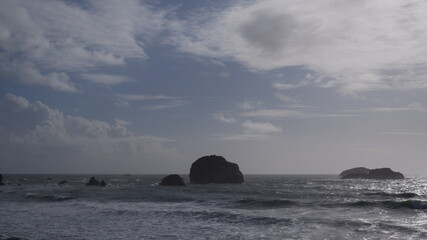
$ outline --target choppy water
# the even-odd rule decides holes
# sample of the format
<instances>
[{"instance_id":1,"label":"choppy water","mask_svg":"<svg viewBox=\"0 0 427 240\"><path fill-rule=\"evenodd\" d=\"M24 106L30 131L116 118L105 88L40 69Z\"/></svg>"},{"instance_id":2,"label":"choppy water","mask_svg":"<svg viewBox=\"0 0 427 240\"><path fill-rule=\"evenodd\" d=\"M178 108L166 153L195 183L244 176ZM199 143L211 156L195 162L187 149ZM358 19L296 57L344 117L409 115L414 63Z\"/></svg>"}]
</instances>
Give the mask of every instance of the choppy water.
<instances>
[{"instance_id":1,"label":"choppy water","mask_svg":"<svg viewBox=\"0 0 427 240\"><path fill-rule=\"evenodd\" d=\"M23 239L427 239L427 177L410 177L404 180L383 181L354 179L342 180L333 175L273 175L246 175L244 184L235 185L227 184L189 185L185 187L165 187L156 185L164 175L100 175L96 177L109 183L107 187L84 187L90 176L76 175L3 175L9 185L0 187L0 240L11 236ZM67 180L69 184L57 185L60 180Z\"/></svg>"}]
</instances>

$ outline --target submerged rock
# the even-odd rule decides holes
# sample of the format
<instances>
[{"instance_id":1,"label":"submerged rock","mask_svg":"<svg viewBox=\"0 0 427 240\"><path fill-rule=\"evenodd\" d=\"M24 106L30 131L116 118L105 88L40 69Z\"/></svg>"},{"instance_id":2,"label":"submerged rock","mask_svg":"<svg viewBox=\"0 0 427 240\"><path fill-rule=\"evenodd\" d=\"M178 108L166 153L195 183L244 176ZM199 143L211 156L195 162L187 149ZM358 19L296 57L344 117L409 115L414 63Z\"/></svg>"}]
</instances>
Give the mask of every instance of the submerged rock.
<instances>
[{"instance_id":1,"label":"submerged rock","mask_svg":"<svg viewBox=\"0 0 427 240\"><path fill-rule=\"evenodd\" d=\"M105 186L107 185L105 181L103 181L99 182L95 177L91 177L89 181L86 185L87 186Z\"/></svg>"},{"instance_id":2,"label":"submerged rock","mask_svg":"<svg viewBox=\"0 0 427 240\"><path fill-rule=\"evenodd\" d=\"M404 179L404 175L402 173L393 171L389 168L378 168L380 169L375 169L369 170L369 172L368 173L358 172L350 172L349 174L345 174L341 176L341 174L340 173L341 178L346 179L352 179L356 178L367 179L376 179L380 180L393 179Z\"/></svg>"},{"instance_id":3,"label":"submerged rock","mask_svg":"<svg viewBox=\"0 0 427 240\"><path fill-rule=\"evenodd\" d=\"M172 174L167 176L162 179L159 185L164 186L186 186L184 182L183 178L176 174Z\"/></svg>"},{"instance_id":4,"label":"submerged rock","mask_svg":"<svg viewBox=\"0 0 427 240\"><path fill-rule=\"evenodd\" d=\"M9 236L8 235L0 234L0 240L21 240L21 238Z\"/></svg>"},{"instance_id":5,"label":"submerged rock","mask_svg":"<svg viewBox=\"0 0 427 240\"><path fill-rule=\"evenodd\" d=\"M58 181L57 185L62 185L68 183L66 180L63 180L59 182Z\"/></svg>"},{"instance_id":6,"label":"submerged rock","mask_svg":"<svg viewBox=\"0 0 427 240\"><path fill-rule=\"evenodd\" d=\"M210 156L205 156L198 159L191 165L190 174L190 182L194 184L222 183L244 183L244 178L242 173L239 169L239 166L235 163L228 162L226 159L221 156L212 155Z\"/></svg>"}]
</instances>

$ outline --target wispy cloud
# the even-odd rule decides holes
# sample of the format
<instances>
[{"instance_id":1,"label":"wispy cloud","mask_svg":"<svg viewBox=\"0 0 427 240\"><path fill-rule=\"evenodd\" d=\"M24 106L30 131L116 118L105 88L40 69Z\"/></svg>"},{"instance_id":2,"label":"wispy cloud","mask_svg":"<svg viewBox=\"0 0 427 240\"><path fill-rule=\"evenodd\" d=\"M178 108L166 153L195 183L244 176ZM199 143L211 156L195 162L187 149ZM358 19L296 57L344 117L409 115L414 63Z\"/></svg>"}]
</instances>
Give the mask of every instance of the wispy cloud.
<instances>
[{"instance_id":1,"label":"wispy cloud","mask_svg":"<svg viewBox=\"0 0 427 240\"><path fill-rule=\"evenodd\" d=\"M223 122L228 123L236 123L237 121L236 119L232 117L227 117L229 118L225 117L222 113L214 113L213 115L214 119L216 119Z\"/></svg>"},{"instance_id":2,"label":"wispy cloud","mask_svg":"<svg viewBox=\"0 0 427 240\"><path fill-rule=\"evenodd\" d=\"M262 104L261 101L251 100L245 100L247 101L239 102L235 103L236 107L240 109L247 110L249 110L254 109L258 107Z\"/></svg>"},{"instance_id":3,"label":"wispy cloud","mask_svg":"<svg viewBox=\"0 0 427 240\"><path fill-rule=\"evenodd\" d=\"M129 81L128 77L116 75L100 74L82 74L82 76L83 78L88 80L91 82L99 84L109 85L113 85L118 84Z\"/></svg>"},{"instance_id":4,"label":"wispy cloud","mask_svg":"<svg viewBox=\"0 0 427 240\"><path fill-rule=\"evenodd\" d=\"M282 128L280 127L275 126L272 124L268 122L263 123L257 122L253 122L249 120L247 120L241 125L245 128L244 132L247 133L262 134L273 133L282 132Z\"/></svg>"},{"instance_id":5,"label":"wispy cloud","mask_svg":"<svg viewBox=\"0 0 427 240\"><path fill-rule=\"evenodd\" d=\"M282 90L288 90L298 88L309 85L310 83L309 81L305 80L301 80L301 81L295 84L290 83L278 82L273 83L273 85L272 85L275 89Z\"/></svg>"},{"instance_id":6,"label":"wispy cloud","mask_svg":"<svg viewBox=\"0 0 427 240\"><path fill-rule=\"evenodd\" d=\"M283 94L279 93L275 93L274 96L278 99L284 102L293 103L298 103L296 102L298 101L293 98Z\"/></svg>"},{"instance_id":7,"label":"wispy cloud","mask_svg":"<svg viewBox=\"0 0 427 240\"><path fill-rule=\"evenodd\" d=\"M154 95L136 94L116 94L116 97L119 99L129 101L133 101L152 100L173 100L180 99L180 97L167 96L163 95Z\"/></svg>"},{"instance_id":8,"label":"wispy cloud","mask_svg":"<svg viewBox=\"0 0 427 240\"><path fill-rule=\"evenodd\" d=\"M418 103L412 103L405 107L383 107L369 108L365 108L355 109L345 110L345 112L352 113L374 112L383 113L403 112L426 112L427 110L426 108L422 107L422 105Z\"/></svg>"},{"instance_id":9,"label":"wispy cloud","mask_svg":"<svg viewBox=\"0 0 427 240\"><path fill-rule=\"evenodd\" d=\"M139 109L146 110L156 110L172 108L179 107L189 104L190 102L179 97L160 95L156 95L134 94L116 94L116 101L115 105L119 107L127 107L133 104L137 103ZM147 104L147 102L151 102L151 104Z\"/></svg>"},{"instance_id":10,"label":"wispy cloud","mask_svg":"<svg viewBox=\"0 0 427 240\"><path fill-rule=\"evenodd\" d=\"M331 113L318 111L312 112L314 111L300 110L278 109L258 109L260 110L249 111L241 113L240 115L246 117L255 117L271 119L300 119L323 118L339 118L357 116L356 114L336 112ZM305 107L297 107L297 108L305 109Z\"/></svg>"},{"instance_id":11,"label":"wispy cloud","mask_svg":"<svg viewBox=\"0 0 427 240\"><path fill-rule=\"evenodd\" d=\"M222 136L221 138L222 140L227 141L254 141L267 140L268 138L268 136L267 135L259 134L236 134L238 135Z\"/></svg>"},{"instance_id":12,"label":"wispy cloud","mask_svg":"<svg viewBox=\"0 0 427 240\"><path fill-rule=\"evenodd\" d=\"M277 109L259 109L261 110L257 110L244 112L241 115L245 117L257 117L276 118L304 118L308 116L305 112L297 110Z\"/></svg>"},{"instance_id":13,"label":"wispy cloud","mask_svg":"<svg viewBox=\"0 0 427 240\"><path fill-rule=\"evenodd\" d=\"M173 100L175 101L171 101L159 104L148 105L140 106L140 109L147 110L158 110L172 108L180 107L186 105L190 103L189 101L185 100Z\"/></svg>"},{"instance_id":14,"label":"wispy cloud","mask_svg":"<svg viewBox=\"0 0 427 240\"><path fill-rule=\"evenodd\" d=\"M427 133L420 132L416 132L400 131L390 131L388 132L383 132L381 133L385 135L389 135L406 136L427 136Z\"/></svg>"},{"instance_id":15,"label":"wispy cloud","mask_svg":"<svg viewBox=\"0 0 427 240\"><path fill-rule=\"evenodd\" d=\"M230 135L218 135L220 136L222 140L229 141L246 141L250 140L252 141L257 140L255 141L262 140L267 140L270 136L272 134L278 133L282 132L282 128L278 126L276 126L268 122L254 122L250 120L248 120L241 124L243 128L243 132L238 134Z\"/></svg>"}]
</instances>

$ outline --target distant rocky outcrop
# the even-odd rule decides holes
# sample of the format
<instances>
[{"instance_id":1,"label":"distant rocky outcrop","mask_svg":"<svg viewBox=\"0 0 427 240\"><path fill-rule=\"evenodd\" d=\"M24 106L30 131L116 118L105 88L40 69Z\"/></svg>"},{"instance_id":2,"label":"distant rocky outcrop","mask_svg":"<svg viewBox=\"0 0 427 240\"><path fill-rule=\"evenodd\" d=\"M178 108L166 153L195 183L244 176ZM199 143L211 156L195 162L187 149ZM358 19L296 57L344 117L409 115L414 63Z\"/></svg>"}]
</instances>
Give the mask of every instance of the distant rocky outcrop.
<instances>
[{"instance_id":1,"label":"distant rocky outcrop","mask_svg":"<svg viewBox=\"0 0 427 240\"><path fill-rule=\"evenodd\" d=\"M402 173L393 171L389 168L381 168L379 169L373 169L369 172L368 176L371 178L376 179L404 179L404 175Z\"/></svg>"},{"instance_id":2,"label":"distant rocky outcrop","mask_svg":"<svg viewBox=\"0 0 427 240\"><path fill-rule=\"evenodd\" d=\"M344 179L352 179L356 178L367 179L377 179L381 180L392 179L404 179L404 175L402 173L393 171L389 168L382 168L369 170L369 172L364 172L362 168L355 168L361 170L359 171L351 171L349 170L354 170L352 169L347 170L340 174L341 178ZM342 174L346 172L347 171L349 171L347 174Z\"/></svg>"},{"instance_id":3,"label":"distant rocky outcrop","mask_svg":"<svg viewBox=\"0 0 427 240\"><path fill-rule=\"evenodd\" d=\"M159 184L159 185L164 186L186 186L184 182L183 178L176 174L172 174L163 178Z\"/></svg>"},{"instance_id":4,"label":"distant rocky outcrop","mask_svg":"<svg viewBox=\"0 0 427 240\"><path fill-rule=\"evenodd\" d=\"M105 186L107 185L105 181L103 181L99 182L95 177L91 177L88 183L86 183L86 186Z\"/></svg>"},{"instance_id":5,"label":"distant rocky outcrop","mask_svg":"<svg viewBox=\"0 0 427 240\"><path fill-rule=\"evenodd\" d=\"M244 178L242 173L239 169L239 166L235 163L228 162L226 159L221 156L212 155L210 156L205 156L198 159L191 165L190 174L190 183L197 184L220 183L244 183Z\"/></svg>"},{"instance_id":6,"label":"distant rocky outcrop","mask_svg":"<svg viewBox=\"0 0 427 240\"><path fill-rule=\"evenodd\" d=\"M370 170L370 169L363 167L355 167L357 168L353 168L343 171L339 176L342 178L348 175L353 174L368 174Z\"/></svg>"},{"instance_id":7,"label":"distant rocky outcrop","mask_svg":"<svg viewBox=\"0 0 427 240\"><path fill-rule=\"evenodd\" d=\"M0 173L0 186L5 185L5 183L3 183L3 177Z\"/></svg>"}]
</instances>

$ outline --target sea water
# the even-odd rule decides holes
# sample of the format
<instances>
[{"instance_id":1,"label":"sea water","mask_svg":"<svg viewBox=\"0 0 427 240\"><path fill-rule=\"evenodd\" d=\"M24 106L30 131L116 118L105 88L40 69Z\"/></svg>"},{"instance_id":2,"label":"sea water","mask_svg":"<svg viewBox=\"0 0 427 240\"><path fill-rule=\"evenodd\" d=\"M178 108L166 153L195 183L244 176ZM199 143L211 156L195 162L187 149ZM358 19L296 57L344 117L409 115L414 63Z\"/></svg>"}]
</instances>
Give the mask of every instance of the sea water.
<instances>
[{"instance_id":1,"label":"sea water","mask_svg":"<svg viewBox=\"0 0 427 240\"><path fill-rule=\"evenodd\" d=\"M77 175L3 175L8 185L0 187L0 239L15 237L21 239L183 239L427 239L427 177L411 176L404 180L389 180L385 181L353 179L341 180L335 175L246 175L244 184L211 184L201 185L189 184L184 187L173 187L161 186L157 184L164 175L96 175L97 180L106 180L108 187L89 187L84 185L91 176ZM57 185L61 180L66 180L67 184ZM187 176L182 175L187 183Z\"/></svg>"}]
</instances>

